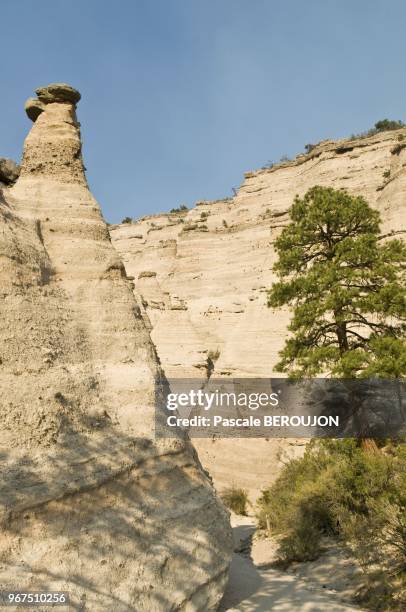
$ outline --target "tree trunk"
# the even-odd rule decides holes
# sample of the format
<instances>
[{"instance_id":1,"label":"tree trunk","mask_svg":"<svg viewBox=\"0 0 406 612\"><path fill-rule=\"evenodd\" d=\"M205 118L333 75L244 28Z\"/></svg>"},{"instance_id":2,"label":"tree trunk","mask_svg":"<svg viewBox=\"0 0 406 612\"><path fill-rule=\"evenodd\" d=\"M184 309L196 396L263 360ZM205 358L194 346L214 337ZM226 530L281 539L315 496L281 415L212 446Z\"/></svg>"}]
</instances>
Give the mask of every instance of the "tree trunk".
<instances>
[{"instance_id":1,"label":"tree trunk","mask_svg":"<svg viewBox=\"0 0 406 612\"><path fill-rule=\"evenodd\" d=\"M351 388L350 392L350 396L355 407L353 415L354 417L354 421L357 422L360 437L358 439L358 445L367 453L379 453L380 451L377 444L373 438L366 438L362 437L362 432L363 426L358 414L357 413L360 409L363 400ZM334 312L334 317L336 324L336 333L340 355L343 356L348 350L348 345L347 326L345 321L340 321L340 317L341 311L337 309Z\"/></svg>"},{"instance_id":2,"label":"tree trunk","mask_svg":"<svg viewBox=\"0 0 406 612\"><path fill-rule=\"evenodd\" d=\"M365 452L370 454L375 453L380 453L380 450L375 441L373 438L360 438L359 441L359 445L361 449Z\"/></svg>"},{"instance_id":3,"label":"tree trunk","mask_svg":"<svg viewBox=\"0 0 406 612\"><path fill-rule=\"evenodd\" d=\"M357 434L358 445L365 453L379 453L380 450L373 437L364 437L367 429L362 420L362 415L360 415L363 399L359 394L359 390L353 387L354 378L349 384L348 388L349 390L352 406L352 413L353 423L358 435Z\"/></svg>"}]
</instances>

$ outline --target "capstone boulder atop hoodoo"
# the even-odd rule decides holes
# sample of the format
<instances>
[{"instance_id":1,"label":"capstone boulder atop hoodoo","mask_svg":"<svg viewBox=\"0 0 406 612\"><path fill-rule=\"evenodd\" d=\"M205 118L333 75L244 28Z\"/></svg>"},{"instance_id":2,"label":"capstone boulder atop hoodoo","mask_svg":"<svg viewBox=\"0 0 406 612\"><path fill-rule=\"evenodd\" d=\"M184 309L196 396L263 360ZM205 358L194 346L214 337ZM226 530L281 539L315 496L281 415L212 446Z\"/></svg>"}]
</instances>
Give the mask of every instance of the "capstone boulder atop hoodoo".
<instances>
[{"instance_id":1,"label":"capstone boulder atop hoodoo","mask_svg":"<svg viewBox=\"0 0 406 612\"><path fill-rule=\"evenodd\" d=\"M72 609L93 611L155 611L216 609L225 587L232 545L228 518L189 442L181 436L171 440L154 439L155 405L161 403L167 385L121 260L111 244L98 204L88 189L82 161L80 135L74 107L80 94L68 86L54 85L36 90L43 107L26 139L20 175L15 184L0 190L0 415L2 430L0 445L0 579L2 590L63 591L70 593Z\"/></svg>"},{"instance_id":2,"label":"capstone boulder atop hoodoo","mask_svg":"<svg viewBox=\"0 0 406 612\"><path fill-rule=\"evenodd\" d=\"M81 98L79 91L65 83L52 83L47 86L36 89L36 93L40 101L46 104L51 103L66 103L77 104Z\"/></svg>"},{"instance_id":3,"label":"capstone boulder atop hoodoo","mask_svg":"<svg viewBox=\"0 0 406 612\"><path fill-rule=\"evenodd\" d=\"M45 109L45 105L55 103L70 104L74 106L78 103L81 98L79 91L78 91L66 83L55 83L36 89L37 98L29 97L25 104L25 110L29 118L34 122L36 121L38 117Z\"/></svg>"}]
</instances>

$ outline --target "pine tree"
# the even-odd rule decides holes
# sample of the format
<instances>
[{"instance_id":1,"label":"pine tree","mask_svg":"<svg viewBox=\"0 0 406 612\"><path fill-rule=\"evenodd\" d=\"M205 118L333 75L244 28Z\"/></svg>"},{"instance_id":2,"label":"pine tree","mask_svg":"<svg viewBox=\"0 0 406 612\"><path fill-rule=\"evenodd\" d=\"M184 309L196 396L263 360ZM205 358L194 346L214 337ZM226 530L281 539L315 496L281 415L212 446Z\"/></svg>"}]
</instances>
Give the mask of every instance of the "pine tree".
<instances>
[{"instance_id":1,"label":"pine tree","mask_svg":"<svg viewBox=\"0 0 406 612\"><path fill-rule=\"evenodd\" d=\"M406 246L399 239L384 240L380 239L379 214L360 196L352 196L343 190L315 186L309 190L303 198L296 197L290 211L291 221L274 243L279 258L274 268L281 280L273 285L268 293L268 306L275 308L289 304L294 312L289 327L290 335L280 355L281 359L277 366L278 371L288 372L292 378L314 377L319 374L335 377L352 378L369 377L398 378L406 375L405 310L405 277Z\"/></svg>"}]
</instances>

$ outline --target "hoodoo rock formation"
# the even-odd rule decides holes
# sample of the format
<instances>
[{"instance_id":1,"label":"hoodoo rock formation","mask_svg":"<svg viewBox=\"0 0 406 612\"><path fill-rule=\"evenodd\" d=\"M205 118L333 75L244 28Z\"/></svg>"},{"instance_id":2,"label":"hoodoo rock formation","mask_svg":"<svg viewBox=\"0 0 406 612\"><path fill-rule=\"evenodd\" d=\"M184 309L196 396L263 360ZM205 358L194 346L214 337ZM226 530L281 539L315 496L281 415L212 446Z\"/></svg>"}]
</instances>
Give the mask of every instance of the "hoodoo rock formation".
<instances>
[{"instance_id":1,"label":"hoodoo rock formation","mask_svg":"<svg viewBox=\"0 0 406 612\"><path fill-rule=\"evenodd\" d=\"M2 436L0 442L0 581L2 590L70 592L71 609L93 611L131 611L207 610L216 608L225 587L232 544L227 516L201 467L191 444L185 439L154 440L154 406L164 392L165 382L152 344L123 265L111 242L98 206L87 186L82 160L79 127L74 110L80 94L62 83L37 90L39 101L30 101L28 114L35 122L25 142L20 176L14 186L0 188L0 367Z\"/></svg>"},{"instance_id":2,"label":"hoodoo rock formation","mask_svg":"<svg viewBox=\"0 0 406 612\"><path fill-rule=\"evenodd\" d=\"M293 160L246 174L245 180L235 197L217 201L201 201L192 210L144 217L135 222L110 227L112 240L123 259L127 272L135 278L135 291L141 296L140 307L151 330L151 336L168 377L228 377L260 377L279 376L273 369L285 340L289 313L268 309L266 303L266 292L275 279L272 267L275 261L274 241L288 220L288 209L296 194L303 195L311 186L318 185L345 188L351 193L363 195L382 214L382 234L402 234L405 228L406 166L406 128L365 138L337 141L325 141ZM273 478L278 468L278 455L287 448L294 449L287 441L245 440L196 440L199 456L220 487L234 482L256 492Z\"/></svg>"}]
</instances>

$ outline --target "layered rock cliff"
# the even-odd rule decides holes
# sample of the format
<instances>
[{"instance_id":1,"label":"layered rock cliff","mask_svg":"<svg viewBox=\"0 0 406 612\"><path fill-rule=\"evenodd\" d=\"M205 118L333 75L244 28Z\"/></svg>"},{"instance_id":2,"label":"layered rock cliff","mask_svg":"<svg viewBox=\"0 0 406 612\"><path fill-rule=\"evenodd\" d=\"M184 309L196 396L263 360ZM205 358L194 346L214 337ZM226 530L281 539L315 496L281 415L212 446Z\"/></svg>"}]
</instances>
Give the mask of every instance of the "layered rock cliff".
<instances>
[{"instance_id":1,"label":"layered rock cliff","mask_svg":"<svg viewBox=\"0 0 406 612\"><path fill-rule=\"evenodd\" d=\"M406 130L402 129L365 138L339 141L324 141L305 154L270 168L247 173L235 197L224 200L198 202L192 210L144 217L133 223L110 227L112 240L123 259L127 271L134 279L136 292L141 296L140 306L151 329L151 336L168 377L195 377L216 376L265 377L278 375L274 370L278 354L285 341L289 312L269 309L266 305L266 291L276 279L271 269L276 259L272 243L288 220L287 212L296 194L302 195L313 185L330 186L365 196L369 203L381 212L383 234L400 233L405 229L406 165ZM273 477L277 470L279 453L290 445L286 442L246 441L217 441L213 444L198 440L196 444L203 462L207 466L220 486L233 482L257 491Z\"/></svg>"},{"instance_id":2,"label":"layered rock cliff","mask_svg":"<svg viewBox=\"0 0 406 612\"><path fill-rule=\"evenodd\" d=\"M190 444L182 438L166 441L154 440L154 411L165 390L165 379L123 265L111 242L98 205L87 187L82 160L80 134L74 106L81 96L69 86L59 84L37 90L38 100L29 100L26 111L35 122L26 140L20 174L15 186L0 188L0 369L2 434L0 444L0 580L2 589L33 591L54 590L70 592L72 609L97 611L114 610L203 610L215 608L226 584L231 545L228 518Z\"/></svg>"}]
</instances>

